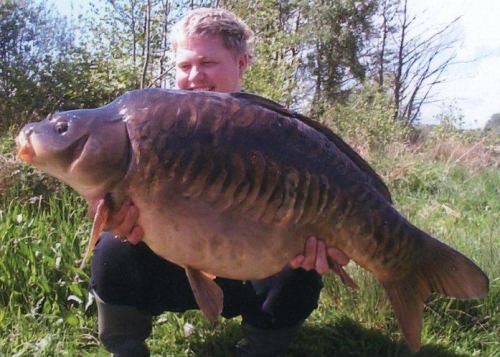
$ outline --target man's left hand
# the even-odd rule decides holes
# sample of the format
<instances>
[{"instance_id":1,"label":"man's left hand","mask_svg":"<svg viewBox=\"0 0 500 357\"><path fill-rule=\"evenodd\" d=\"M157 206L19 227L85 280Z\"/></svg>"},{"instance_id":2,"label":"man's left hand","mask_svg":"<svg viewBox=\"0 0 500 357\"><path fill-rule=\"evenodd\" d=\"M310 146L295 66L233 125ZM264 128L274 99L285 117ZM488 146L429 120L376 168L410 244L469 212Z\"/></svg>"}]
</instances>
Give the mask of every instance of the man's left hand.
<instances>
[{"instance_id":1,"label":"man's left hand","mask_svg":"<svg viewBox=\"0 0 500 357\"><path fill-rule=\"evenodd\" d=\"M349 258L344 253L338 249L333 247L327 248L325 242L322 240L318 240L316 237L312 236L307 239L305 247L304 254L297 255L289 264L293 269L302 268L308 271L311 270L315 270L321 275L327 272L329 269L328 257L329 258L339 265L344 266L349 262Z\"/></svg>"}]
</instances>

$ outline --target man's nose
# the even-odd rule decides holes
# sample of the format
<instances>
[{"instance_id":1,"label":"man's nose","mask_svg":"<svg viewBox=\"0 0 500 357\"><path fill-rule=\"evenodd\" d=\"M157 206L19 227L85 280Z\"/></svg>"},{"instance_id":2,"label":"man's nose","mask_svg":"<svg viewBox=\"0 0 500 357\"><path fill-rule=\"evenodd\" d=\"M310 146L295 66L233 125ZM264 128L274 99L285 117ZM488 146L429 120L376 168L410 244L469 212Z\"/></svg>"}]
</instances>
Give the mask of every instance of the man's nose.
<instances>
[{"instance_id":1,"label":"man's nose","mask_svg":"<svg viewBox=\"0 0 500 357\"><path fill-rule=\"evenodd\" d=\"M189 78L188 76L189 81L193 81L198 80L202 77L204 73L203 72L199 67L195 66L193 66L190 71L189 74Z\"/></svg>"}]
</instances>

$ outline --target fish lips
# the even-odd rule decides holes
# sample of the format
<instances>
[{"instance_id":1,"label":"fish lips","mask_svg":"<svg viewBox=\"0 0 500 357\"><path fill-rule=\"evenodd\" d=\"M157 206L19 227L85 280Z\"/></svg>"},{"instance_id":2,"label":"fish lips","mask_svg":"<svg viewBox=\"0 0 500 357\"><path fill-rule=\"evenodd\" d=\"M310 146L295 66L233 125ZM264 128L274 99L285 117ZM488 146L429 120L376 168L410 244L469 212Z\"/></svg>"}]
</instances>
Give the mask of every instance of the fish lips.
<instances>
[{"instance_id":1,"label":"fish lips","mask_svg":"<svg viewBox=\"0 0 500 357\"><path fill-rule=\"evenodd\" d=\"M17 153L16 157L20 160L30 164L33 163L36 156L35 151L29 139L28 134L27 136L24 130L23 130L16 139Z\"/></svg>"}]
</instances>

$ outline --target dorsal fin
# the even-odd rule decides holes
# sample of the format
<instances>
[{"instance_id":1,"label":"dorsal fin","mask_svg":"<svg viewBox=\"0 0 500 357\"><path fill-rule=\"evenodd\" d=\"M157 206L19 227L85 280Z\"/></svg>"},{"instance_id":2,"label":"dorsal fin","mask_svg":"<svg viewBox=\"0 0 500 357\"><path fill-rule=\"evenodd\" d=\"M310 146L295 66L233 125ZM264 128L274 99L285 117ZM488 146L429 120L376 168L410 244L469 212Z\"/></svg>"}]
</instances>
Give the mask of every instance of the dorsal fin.
<instances>
[{"instance_id":1,"label":"dorsal fin","mask_svg":"<svg viewBox=\"0 0 500 357\"><path fill-rule=\"evenodd\" d=\"M294 118L311 127L324 135L331 141L362 171L371 179L371 182L376 190L388 201L392 203L390 191L382 179L362 157L356 152L336 134L329 128L311 119L293 111L287 109L281 105L273 101L257 95L243 92L230 93L234 97L248 100L260 105L263 107L288 117Z\"/></svg>"}]
</instances>

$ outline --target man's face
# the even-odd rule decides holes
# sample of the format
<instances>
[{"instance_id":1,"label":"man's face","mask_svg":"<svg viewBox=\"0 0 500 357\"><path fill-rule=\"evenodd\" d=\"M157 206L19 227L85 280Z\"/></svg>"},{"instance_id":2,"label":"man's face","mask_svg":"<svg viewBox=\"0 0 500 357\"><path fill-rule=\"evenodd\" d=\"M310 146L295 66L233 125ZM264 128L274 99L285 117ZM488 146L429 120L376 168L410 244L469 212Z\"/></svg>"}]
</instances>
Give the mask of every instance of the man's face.
<instances>
[{"instance_id":1,"label":"man's face","mask_svg":"<svg viewBox=\"0 0 500 357\"><path fill-rule=\"evenodd\" d=\"M236 55L231 51L224 47L222 39L218 36L208 36L200 38L192 38L184 39L178 43L176 54L176 84L179 89L204 90L223 92L236 92L241 90L241 79L248 63L247 55L244 54Z\"/></svg>"}]
</instances>

